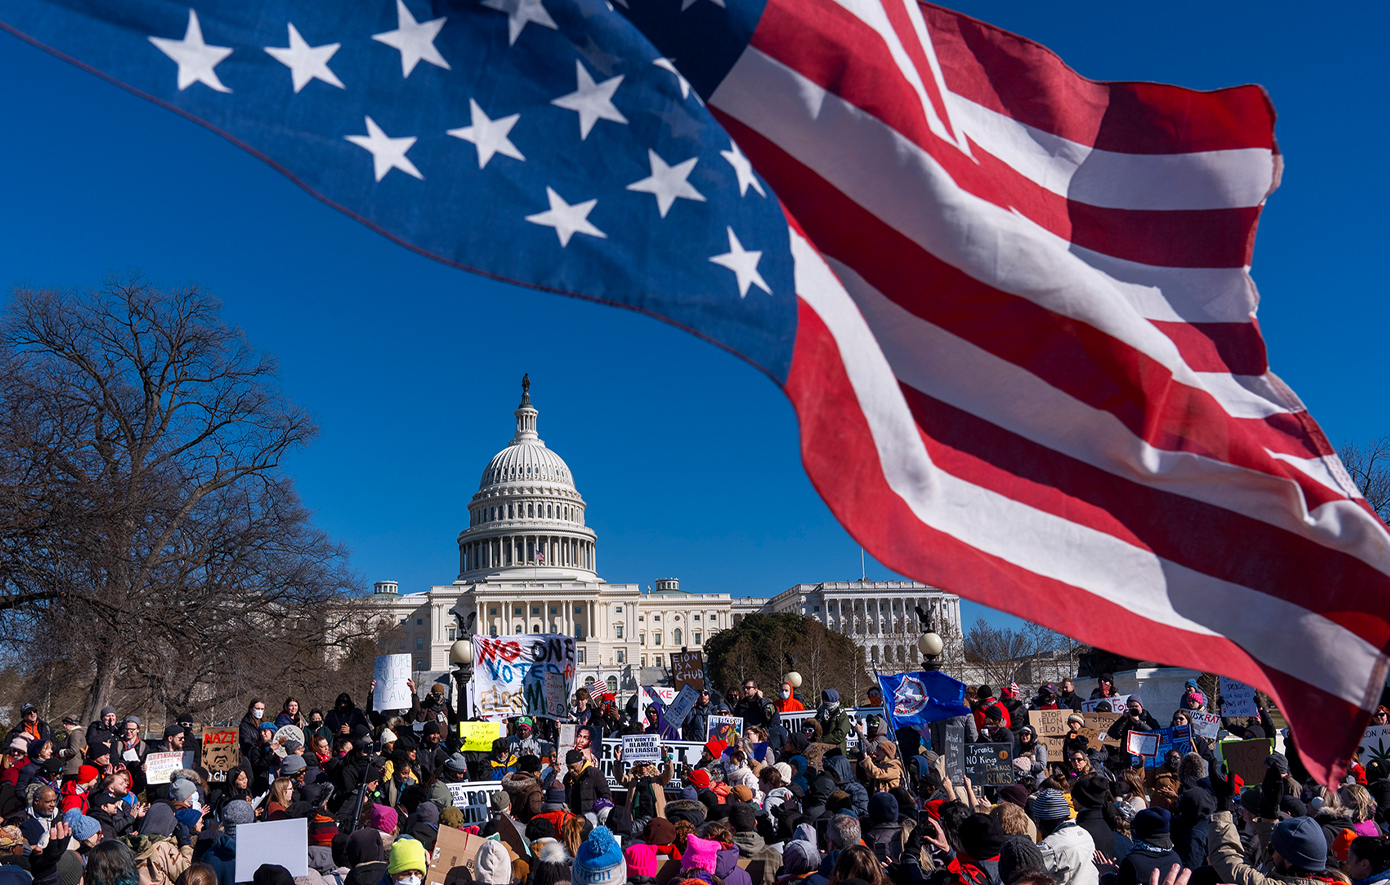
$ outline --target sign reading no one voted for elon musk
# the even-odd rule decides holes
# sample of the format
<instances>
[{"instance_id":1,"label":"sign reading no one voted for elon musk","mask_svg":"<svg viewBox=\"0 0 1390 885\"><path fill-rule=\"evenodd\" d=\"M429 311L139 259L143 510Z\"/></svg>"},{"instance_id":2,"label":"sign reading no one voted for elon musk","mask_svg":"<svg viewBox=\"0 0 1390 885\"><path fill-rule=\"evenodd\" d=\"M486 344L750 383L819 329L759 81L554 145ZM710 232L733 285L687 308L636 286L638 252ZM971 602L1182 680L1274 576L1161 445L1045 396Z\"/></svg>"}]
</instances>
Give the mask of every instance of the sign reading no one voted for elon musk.
<instances>
[{"instance_id":1,"label":"sign reading no one voted for elon musk","mask_svg":"<svg viewBox=\"0 0 1390 885\"><path fill-rule=\"evenodd\" d=\"M493 637L474 634L474 690L478 714L484 719L497 720L520 716L560 719L569 717L576 670L576 647L574 638L560 634L518 634Z\"/></svg>"}]
</instances>

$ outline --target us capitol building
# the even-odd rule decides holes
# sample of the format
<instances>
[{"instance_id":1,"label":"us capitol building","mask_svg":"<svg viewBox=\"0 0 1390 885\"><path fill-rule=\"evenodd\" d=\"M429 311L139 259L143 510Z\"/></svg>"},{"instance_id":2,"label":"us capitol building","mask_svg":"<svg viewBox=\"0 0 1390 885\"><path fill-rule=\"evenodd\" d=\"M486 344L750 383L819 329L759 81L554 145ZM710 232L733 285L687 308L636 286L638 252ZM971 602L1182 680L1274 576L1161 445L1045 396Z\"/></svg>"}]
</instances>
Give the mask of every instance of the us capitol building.
<instances>
[{"instance_id":1,"label":"us capitol building","mask_svg":"<svg viewBox=\"0 0 1390 885\"><path fill-rule=\"evenodd\" d=\"M469 507L469 525L458 535L459 575L452 583L401 595L396 581L376 581L372 598L399 627L399 652L413 654L417 685L444 678L450 672L449 649L459 635L453 612L476 613L475 632L493 635L552 632L575 637L580 684L605 683L611 691L631 692L639 684L662 684L672 652L700 650L710 637L752 613L795 612L818 619L829 628L847 634L864 649L865 659L886 672L918 669L920 660L915 644L921 632L914 606L920 605L931 614L933 627L948 640L942 669L960 664L960 597L911 581L860 581L799 584L773 596L732 597L727 593L693 593L681 590L675 578L656 579L654 589L605 582L597 573L596 533L585 525L585 506L568 465L537 434L537 411L529 397L529 379L524 379L514 438L488 462Z\"/></svg>"}]
</instances>

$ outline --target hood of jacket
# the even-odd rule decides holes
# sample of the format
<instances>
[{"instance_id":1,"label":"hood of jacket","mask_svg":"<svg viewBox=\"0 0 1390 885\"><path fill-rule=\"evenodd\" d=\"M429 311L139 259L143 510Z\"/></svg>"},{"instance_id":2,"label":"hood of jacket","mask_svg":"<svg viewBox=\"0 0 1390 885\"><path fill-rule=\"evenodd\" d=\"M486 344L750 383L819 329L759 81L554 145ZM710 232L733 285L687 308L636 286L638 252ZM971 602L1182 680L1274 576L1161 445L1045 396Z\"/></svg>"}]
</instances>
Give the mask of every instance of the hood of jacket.
<instances>
[{"instance_id":1,"label":"hood of jacket","mask_svg":"<svg viewBox=\"0 0 1390 885\"><path fill-rule=\"evenodd\" d=\"M736 867L741 855L740 851L736 846L735 848L723 849L717 852L716 867L715 874L722 879L726 879L732 870Z\"/></svg>"},{"instance_id":2,"label":"hood of jacket","mask_svg":"<svg viewBox=\"0 0 1390 885\"><path fill-rule=\"evenodd\" d=\"M824 805L836 788L834 778L828 775L822 774L813 780L807 793L807 805Z\"/></svg>"},{"instance_id":3,"label":"hood of jacket","mask_svg":"<svg viewBox=\"0 0 1390 885\"><path fill-rule=\"evenodd\" d=\"M846 784L855 781L850 761L843 755L837 755L824 760L824 766L826 770L832 772L839 783Z\"/></svg>"},{"instance_id":4,"label":"hood of jacket","mask_svg":"<svg viewBox=\"0 0 1390 885\"><path fill-rule=\"evenodd\" d=\"M763 837L755 831L735 833L733 840L741 856L749 857L765 848L766 843Z\"/></svg>"}]
</instances>

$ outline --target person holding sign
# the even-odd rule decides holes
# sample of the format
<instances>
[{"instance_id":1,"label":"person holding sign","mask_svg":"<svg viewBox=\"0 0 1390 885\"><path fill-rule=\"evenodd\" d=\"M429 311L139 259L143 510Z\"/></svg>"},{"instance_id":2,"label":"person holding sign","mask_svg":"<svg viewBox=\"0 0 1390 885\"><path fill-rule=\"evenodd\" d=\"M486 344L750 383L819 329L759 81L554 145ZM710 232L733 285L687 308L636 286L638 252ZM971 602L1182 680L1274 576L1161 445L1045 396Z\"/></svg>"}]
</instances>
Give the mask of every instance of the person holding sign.
<instances>
[{"instance_id":1,"label":"person holding sign","mask_svg":"<svg viewBox=\"0 0 1390 885\"><path fill-rule=\"evenodd\" d=\"M1155 718L1143 708L1142 700L1139 695L1133 694L1128 697L1126 704L1125 714L1114 722L1107 733L1110 738L1117 739L1122 747L1128 747L1128 737L1131 731L1145 732L1156 731L1161 727Z\"/></svg>"},{"instance_id":2,"label":"person holding sign","mask_svg":"<svg viewBox=\"0 0 1390 885\"><path fill-rule=\"evenodd\" d=\"M565 760L567 772L564 778L566 801L571 811L586 817L596 824L597 820L594 808L594 802L601 797L612 803L612 796L606 778L598 767L592 764L580 750L575 749L567 752Z\"/></svg>"},{"instance_id":3,"label":"person holding sign","mask_svg":"<svg viewBox=\"0 0 1390 885\"><path fill-rule=\"evenodd\" d=\"M666 799L664 788L675 775L668 748L661 749L661 768L658 773L656 762L645 760L632 763L630 770L625 771L627 766L622 745L614 747L614 777L627 792L626 807L634 820L665 816Z\"/></svg>"},{"instance_id":4,"label":"person holding sign","mask_svg":"<svg viewBox=\"0 0 1390 885\"><path fill-rule=\"evenodd\" d=\"M1215 766L1215 759L1210 742L1204 737L1199 734L1194 726L1190 712L1184 708L1174 711L1169 727L1189 726L1193 751L1206 760L1209 766Z\"/></svg>"}]
</instances>

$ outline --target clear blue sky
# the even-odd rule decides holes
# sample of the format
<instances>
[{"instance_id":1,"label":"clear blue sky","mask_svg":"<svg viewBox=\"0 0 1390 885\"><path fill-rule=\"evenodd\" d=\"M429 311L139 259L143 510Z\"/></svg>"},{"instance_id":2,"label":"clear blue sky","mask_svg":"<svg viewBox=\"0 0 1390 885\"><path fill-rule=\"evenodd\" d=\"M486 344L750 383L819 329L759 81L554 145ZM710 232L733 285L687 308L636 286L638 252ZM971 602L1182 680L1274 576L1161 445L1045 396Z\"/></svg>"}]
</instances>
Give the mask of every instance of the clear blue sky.
<instances>
[{"instance_id":1,"label":"clear blue sky","mask_svg":"<svg viewBox=\"0 0 1390 885\"><path fill-rule=\"evenodd\" d=\"M451 580L457 571L456 539L484 464L510 437L520 375L530 372L542 437L570 463L599 536L599 570L609 581L651 583L656 577L677 576L688 590L772 594L798 582L858 578L860 548L833 520L800 469L793 412L767 378L724 353L649 318L476 278L406 251L327 207L220 137L0 33L0 285L77 286L132 268L168 284L196 281L213 291L254 343L280 357L284 387L318 418L322 437L288 464L320 525L349 546L362 581L396 578L406 593ZM1280 114L1277 133L1288 167L1261 220L1253 270L1263 296L1260 317L1274 369L1299 392L1334 442L1390 434L1383 369L1386 171L1385 3L1309 8L1263 3L1170 4L971 2L956 7L1049 45L1082 74L1098 79L1158 80L1206 89L1256 81L1268 89ZM1007 618L968 603L964 620ZM870 559L870 577L893 577Z\"/></svg>"}]
</instances>

